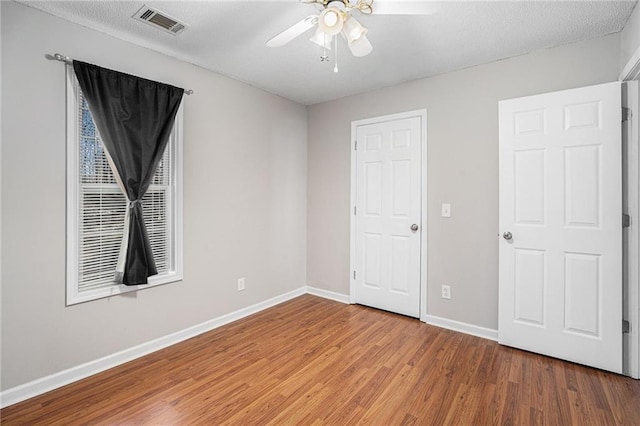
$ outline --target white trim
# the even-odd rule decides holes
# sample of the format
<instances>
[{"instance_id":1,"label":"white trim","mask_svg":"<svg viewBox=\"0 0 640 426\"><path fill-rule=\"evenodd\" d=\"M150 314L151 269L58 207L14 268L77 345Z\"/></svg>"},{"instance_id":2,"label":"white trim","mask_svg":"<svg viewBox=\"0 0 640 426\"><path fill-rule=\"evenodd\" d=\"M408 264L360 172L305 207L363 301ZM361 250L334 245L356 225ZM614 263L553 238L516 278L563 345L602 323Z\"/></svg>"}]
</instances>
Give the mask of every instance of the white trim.
<instances>
[{"instance_id":1,"label":"white trim","mask_svg":"<svg viewBox=\"0 0 640 426\"><path fill-rule=\"evenodd\" d=\"M77 235L79 210L78 208L69 208L70 205L78 206L78 185L77 172L74 172L71 177L67 171L66 177L66 265L66 299L68 305L70 301L78 299L78 282L77 278L78 260L78 243L77 238L69 238L69 234ZM76 171L79 160L79 153L76 148L78 137L77 133L78 129L76 118L78 109L78 85L70 66L65 64L66 72L66 135L67 139L66 144L66 171L73 167Z\"/></svg>"},{"instance_id":2,"label":"white trim","mask_svg":"<svg viewBox=\"0 0 640 426\"><path fill-rule=\"evenodd\" d=\"M629 347L626 356L628 356L628 374L635 379L640 379L640 253L640 202L638 193L640 189L640 150L638 146L640 137L640 108L638 108L638 90L636 85L636 89L630 89L625 92L629 97L627 107L631 107L631 124L627 166L627 189L626 193L629 212L626 212L631 215L631 226L629 230L627 251L626 255L628 260L627 268L627 294L630 300L626 301L631 327L629 338ZM622 70L619 80L629 82L633 81L637 83L640 78L640 46Z\"/></svg>"},{"instance_id":3,"label":"white trim","mask_svg":"<svg viewBox=\"0 0 640 426\"><path fill-rule=\"evenodd\" d=\"M427 220L427 187L427 109L420 109L411 111L358 120L351 122L351 154L350 209L349 213L350 221L350 293L349 298L351 303L355 303L356 281L353 276L353 272L356 268L355 260L356 244L356 222L353 210L357 202L356 183L357 173L357 152L355 148L357 133L357 127L370 124L386 122L416 117L421 119L421 209L422 231L420 269L420 320L426 323L427 313L427 235L428 231Z\"/></svg>"},{"instance_id":4,"label":"white trim","mask_svg":"<svg viewBox=\"0 0 640 426\"><path fill-rule=\"evenodd\" d=\"M350 203L349 207L350 229L350 246L349 269L349 293L350 303L356 303L356 281L354 278L354 272L356 269L355 255L356 251L356 215L354 215L354 209L357 203L357 154L356 150L357 144L357 122L353 121L351 123L350 162Z\"/></svg>"},{"instance_id":5,"label":"white trim","mask_svg":"<svg viewBox=\"0 0 640 426\"><path fill-rule=\"evenodd\" d=\"M5 259L2 255L2 216L2 177L2 173L0 173L0 259ZM3 288L2 279L2 263L0 260L0 306L2 306L2 293L1 289ZM2 164L2 144L0 141L0 164ZM2 129L2 114L0 114L0 129ZM1 60L2 55L0 53L0 71L2 68L2 58ZM1 83L0 85L0 99L3 99L1 92L2 92ZM0 352L0 366L2 365L2 360L1 349ZM0 367L0 383L2 382L2 373ZM0 22L2 22L1 17L2 13L1 12L2 7L0 7ZM0 137L1 140L1 134Z\"/></svg>"},{"instance_id":6,"label":"white trim","mask_svg":"<svg viewBox=\"0 0 640 426\"><path fill-rule=\"evenodd\" d=\"M173 196L174 221L171 222L175 227L173 231L174 256L172 256L174 262L173 267L177 279L183 280L183 237L184 227L183 202L184 198L183 177L183 167L184 163L183 144L184 135L183 131L184 109L184 95L182 100L175 119L173 131L173 137L177 140L173 146L175 150L172 160L174 164L173 170L175 174L173 181L175 186Z\"/></svg>"},{"instance_id":7,"label":"white trim","mask_svg":"<svg viewBox=\"0 0 640 426\"><path fill-rule=\"evenodd\" d=\"M626 64L623 68L619 76L619 81L625 81L636 80L640 75L640 46L634 53Z\"/></svg>"},{"instance_id":8,"label":"white trim","mask_svg":"<svg viewBox=\"0 0 640 426\"><path fill-rule=\"evenodd\" d=\"M350 303L348 295L308 286L304 286L292 291L204 322L101 358L35 380L0 392L0 408L6 407L96 374L167 347L262 311L305 294L309 294L342 303ZM497 341L497 330L490 329L431 315L426 315L425 319L428 324L479 337Z\"/></svg>"},{"instance_id":9,"label":"white trim","mask_svg":"<svg viewBox=\"0 0 640 426\"><path fill-rule=\"evenodd\" d=\"M623 372L636 379L640 378L640 335L639 331L640 319L640 266L638 260L640 256L640 202L639 198L640 184L640 154L638 146L640 135L639 81L627 81L623 86L623 106L631 108L631 116L626 125L626 133L623 129L623 134L627 138L623 155L625 174L624 192L626 213L631 216L631 226L624 230L625 252L624 273L626 298L623 302L626 309L626 318L631 324L630 333L624 336L626 347L624 366L627 370Z\"/></svg>"},{"instance_id":10,"label":"white trim","mask_svg":"<svg viewBox=\"0 0 640 426\"><path fill-rule=\"evenodd\" d=\"M427 297L428 293L427 288L427 273L428 225L428 207L427 162L427 109L418 111L421 117L422 149L422 164L421 171L422 175L421 190L422 209L421 216L422 221L421 244L421 259L420 292L421 296L420 309L420 321L427 322Z\"/></svg>"},{"instance_id":11,"label":"white trim","mask_svg":"<svg viewBox=\"0 0 640 426\"><path fill-rule=\"evenodd\" d=\"M432 315L426 315L426 323L431 325L478 337L494 341L498 341L498 330L483 327L471 324Z\"/></svg>"},{"instance_id":12,"label":"white trim","mask_svg":"<svg viewBox=\"0 0 640 426\"><path fill-rule=\"evenodd\" d=\"M640 244L640 203L638 197L638 191L640 187L640 152L638 147L640 132L639 120L640 108L632 108L631 127L632 131L630 141L634 145L630 145L628 167L628 174L627 191L629 211L631 218L631 225L628 236L627 256L628 262L627 277L628 281L627 285L628 297L627 306L630 324L629 347L625 356L628 356L628 374L635 379L640 379L640 258L639 248ZM619 80L625 82L640 80L640 48L639 46L620 72ZM636 106L638 102L637 88L634 94Z\"/></svg>"},{"instance_id":13,"label":"white trim","mask_svg":"<svg viewBox=\"0 0 640 426\"><path fill-rule=\"evenodd\" d=\"M6 390L0 393L0 408L14 404L101 372L151 353L199 335L219 327L254 314L307 293L307 287L300 288L253 305L221 316L170 334L101 358L68 369Z\"/></svg>"},{"instance_id":14,"label":"white trim","mask_svg":"<svg viewBox=\"0 0 640 426\"><path fill-rule=\"evenodd\" d=\"M307 294L316 296L335 301L346 304L350 304L350 296L345 294L335 292L314 287L307 286L306 289Z\"/></svg>"}]
</instances>

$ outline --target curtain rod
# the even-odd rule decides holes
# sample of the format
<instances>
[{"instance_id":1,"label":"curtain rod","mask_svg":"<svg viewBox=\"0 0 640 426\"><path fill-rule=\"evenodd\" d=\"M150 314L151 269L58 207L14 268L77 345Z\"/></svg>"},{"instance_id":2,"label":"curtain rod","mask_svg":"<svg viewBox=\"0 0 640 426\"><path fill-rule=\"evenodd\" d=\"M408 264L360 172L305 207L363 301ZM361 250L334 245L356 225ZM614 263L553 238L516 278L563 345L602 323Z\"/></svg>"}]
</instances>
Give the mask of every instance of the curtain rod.
<instances>
[{"instance_id":1,"label":"curtain rod","mask_svg":"<svg viewBox=\"0 0 640 426\"><path fill-rule=\"evenodd\" d=\"M68 57L58 53L53 54L53 59L63 62L67 64L72 65L73 61L72 59ZM193 89L184 89L184 92L186 95L190 95L194 93Z\"/></svg>"}]
</instances>

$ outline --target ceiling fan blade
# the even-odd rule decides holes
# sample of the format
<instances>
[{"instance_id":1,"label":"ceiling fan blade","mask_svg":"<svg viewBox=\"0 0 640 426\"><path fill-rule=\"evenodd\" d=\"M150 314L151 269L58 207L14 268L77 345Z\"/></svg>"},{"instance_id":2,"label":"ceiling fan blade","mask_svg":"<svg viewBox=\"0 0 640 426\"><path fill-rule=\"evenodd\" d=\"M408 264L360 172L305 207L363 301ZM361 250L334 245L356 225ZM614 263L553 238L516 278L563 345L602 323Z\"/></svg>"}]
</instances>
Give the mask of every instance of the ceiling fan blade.
<instances>
[{"instance_id":1,"label":"ceiling fan blade","mask_svg":"<svg viewBox=\"0 0 640 426\"><path fill-rule=\"evenodd\" d=\"M267 41L266 45L269 47L279 47L284 45L307 31L312 28L317 24L318 15L310 15L274 37L268 41Z\"/></svg>"},{"instance_id":2,"label":"ceiling fan blade","mask_svg":"<svg viewBox=\"0 0 640 426\"><path fill-rule=\"evenodd\" d=\"M433 14L437 11L437 7L435 3L430 1L418 1L388 0L374 0L372 4L372 14L379 15L429 15Z\"/></svg>"}]
</instances>

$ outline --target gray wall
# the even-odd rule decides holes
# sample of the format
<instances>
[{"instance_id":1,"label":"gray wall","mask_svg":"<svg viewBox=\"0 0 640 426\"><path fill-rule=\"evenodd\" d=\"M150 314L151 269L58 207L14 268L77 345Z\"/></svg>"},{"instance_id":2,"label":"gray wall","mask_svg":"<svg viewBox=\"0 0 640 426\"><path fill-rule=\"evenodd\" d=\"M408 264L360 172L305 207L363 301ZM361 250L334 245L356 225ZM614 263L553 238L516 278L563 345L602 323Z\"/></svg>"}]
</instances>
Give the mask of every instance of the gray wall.
<instances>
[{"instance_id":1,"label":"gray wall","mask_svg":"<svg viewBox=\"0 0 640 426\"><path fill-rule=\"evenodd\" d=\"M2 390L7 389L188 327L306 285L306 111L305 107L202 69L11 2L2 2L2 179ZM58 53L195 90L195 95L184 98L184 281L65 308L65 66L59 62L46 60L44 54ZM236 293L236 278L246 276L246 291Z\"/></svg>"},{"instance_id":2,"label":"gray wall","mask_svg":"<svg viewBox=\"0 0 640 426\"><path fill-rule=\"evenodd\" d=\"M429 314L490 328L497 329L498 272L498 101L506 99L612 81L618 77L620 42L617 35L559 47L350 97L308 107L308 190L307 285L349 294L350 132L350 122L355 120L423 108L427 108L428 180L428 283L427 308ZM452 203L452 218L440 218L440 203ZM441 284L451 284L453 300L440 299Z\"/></svg>"}]
</instances>

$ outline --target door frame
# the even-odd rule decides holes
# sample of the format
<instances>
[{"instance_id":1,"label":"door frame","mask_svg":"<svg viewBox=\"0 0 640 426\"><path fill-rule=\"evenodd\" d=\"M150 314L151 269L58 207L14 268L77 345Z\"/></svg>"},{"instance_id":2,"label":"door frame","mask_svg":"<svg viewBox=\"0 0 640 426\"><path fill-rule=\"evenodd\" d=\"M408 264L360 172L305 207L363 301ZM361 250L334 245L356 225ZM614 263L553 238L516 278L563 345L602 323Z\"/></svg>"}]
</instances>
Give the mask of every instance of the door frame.
<instances>
[{"instance_id":1,"label":"door frame","mask_svg":"<svg viewBox=\"0 0 640 426\"><path fill-rule=\"evenodd\" d=\"M640 280L639 250L640 236L640 202L639 197L640 183L639 172L640 154L638 146L640 136L639 119L640 110L638 106L639 102L638 81L630 80L623 83L623 106L631 109L631 115L625 124L623 122L623 190L625 213L631 216L630 226L624 230L623 264L624 292L625 297L623 301L626 318L630 323L630 332L623 337L625 349L624 373L636 379L640 378L640 334L638 328L640 324L640 294L639 290Z\"/></svg>"},{"instance_id":2,"label":"door frame","mask_svg":"<svg viewBox=\"0 0 640 426\"><path fill-rule=\"evenodd\" d=\"M640 115L638 87L633 84L622 85L628 87L623 90L623 104L625 100L625 93L628 97L625 106L630 107L632 111L629 124L627 158L623 160L627 168L627 187L624 195L627 199L628 212L631 216L631 225L628 229L628 244L624 247L628 261L625 273L627 277L626 287L628 299L624 302L628 310L630 323L629 346L625 354L628 358L628 369L625 373L636 379L640 379L640 258L640 169L640 151L638 147L640 140ZM640 48L638 48L621 71L618 79L623 82L633 82L640 85Z\"/></svg>"},{"instance_id":3,"label":"door frame","mask_svg":"<svg viewBox=\"0 0 640 426\"><path fill-rule=\"evenodd\" d=\"M420 266L419 277L420 275L419 320L426 323L427 313L427 234L428 230L427 221L427 109L420 109L404 112L357 120L351 122L351 140L350 144L351 158L350 209L349 213L350 219L350 303L354 304L355 287L354 272L356 268L356 223L354 211L357 201L357 153L356 148L357 128L360 126L386 122L418 117L420 121L421 136L420 140L421 146L421 189L420 193L421 199L421 217Z\"/></svg>"}]
</instances>

